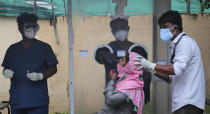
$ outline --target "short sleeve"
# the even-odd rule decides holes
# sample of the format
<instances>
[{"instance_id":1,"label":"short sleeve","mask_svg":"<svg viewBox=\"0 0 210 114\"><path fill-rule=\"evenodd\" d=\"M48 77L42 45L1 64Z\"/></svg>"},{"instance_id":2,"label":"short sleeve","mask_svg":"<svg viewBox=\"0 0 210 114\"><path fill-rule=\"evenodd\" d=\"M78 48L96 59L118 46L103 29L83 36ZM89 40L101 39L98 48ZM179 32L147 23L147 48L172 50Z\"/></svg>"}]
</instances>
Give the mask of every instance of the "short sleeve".
<instances>
[{"instance_id":1,"label":"short sleeve","mask_svg":"<svg viewBox=\"0 0 210 114\"><path fill-rule=\"evenodd\" d=\"M10 48L8 48L5 55L1 66L5 68L9 68L10 60Z\"/></svg>"},{"instance_id":2,"label":"short sleeve","mask_svg":"<svg viewBox=\"0 0 210 114\"><path fill-rule=\"evenodd\" d=\"M58 64L57 58L56 57L51 47L52 46L47 46L46 51L45 61L48 68L49 67L54 66Z\"/></svg>"}]
</instances>

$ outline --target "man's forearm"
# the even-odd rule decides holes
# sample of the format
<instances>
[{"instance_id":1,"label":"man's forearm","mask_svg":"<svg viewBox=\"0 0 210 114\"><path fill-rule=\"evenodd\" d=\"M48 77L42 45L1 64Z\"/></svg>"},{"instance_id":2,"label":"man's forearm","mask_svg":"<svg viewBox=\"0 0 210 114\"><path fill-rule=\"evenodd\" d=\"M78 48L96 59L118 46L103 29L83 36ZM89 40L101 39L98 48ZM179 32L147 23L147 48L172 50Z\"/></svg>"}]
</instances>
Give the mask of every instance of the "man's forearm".
<instances>
[{"instance_id":1,"label":"man's forearm","mask_svg":"<svg viewBox=\"0 0 210 114\"><path fill-rule=\"evenodd\" d=\"M174 75L175 75L174 69L173 65L161 65L157 64L154 69L156 72L160 72L161 74Z\"/></svg>"},{"instance_id":2,"label":"man's forearm","mask_svg":"<svg viewBox=\"0 0 210 114\"><path fill-rule=\"evenodd\" d=\"M169 75L162 73L158 71L156 71L154 75L155 75L161 79L166 81L168 84L170 81Z\"/></svg>"},{"instance_id":3,"label":"man's forearm","mask_svg":"<svg viewBox=\"0 0 210 114\"><path fill-rule=\"evenodd\" d=\"M57 71L57 67L55 66L49 68L44 72L43 73L44 78L48 78L54 75Z\"/></svg>"},{"instance_id":4,"label":"man's forearm","mask_svg":"<svg viewBox=\"0 0 210 114\"><path fill-rule=\"evenodd\" d=\"M156 71L155 74L155 75L163 80L164 80L169 83L170 81L169 75L175 75L174 69L173 65L159 65L157 64L154 69Z\"/></svg>"}]
</instances>

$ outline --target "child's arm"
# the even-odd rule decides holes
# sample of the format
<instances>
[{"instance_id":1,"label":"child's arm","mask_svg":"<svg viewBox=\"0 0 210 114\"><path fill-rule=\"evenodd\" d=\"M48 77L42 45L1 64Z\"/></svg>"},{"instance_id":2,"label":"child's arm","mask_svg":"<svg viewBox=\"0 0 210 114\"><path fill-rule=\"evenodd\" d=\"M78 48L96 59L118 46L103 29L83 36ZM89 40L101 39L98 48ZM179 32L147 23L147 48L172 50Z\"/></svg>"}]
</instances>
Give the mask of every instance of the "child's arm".
<instances>
[{"instance_id":1,"label":"child's arm","mask_svg":"<svg viewBox=\"0 0 210 114\"><path fill-rule=\"evenodd\" d=\"M127 95L123 93L116 91L115 90L115 81L114 81L117 77L117 73L114 69L109 72L110 80L105 90L105 100L106 104L107 104L114 107L115 106L122 104L126 99L127 97Z\"/></svg>"}]
</instances>

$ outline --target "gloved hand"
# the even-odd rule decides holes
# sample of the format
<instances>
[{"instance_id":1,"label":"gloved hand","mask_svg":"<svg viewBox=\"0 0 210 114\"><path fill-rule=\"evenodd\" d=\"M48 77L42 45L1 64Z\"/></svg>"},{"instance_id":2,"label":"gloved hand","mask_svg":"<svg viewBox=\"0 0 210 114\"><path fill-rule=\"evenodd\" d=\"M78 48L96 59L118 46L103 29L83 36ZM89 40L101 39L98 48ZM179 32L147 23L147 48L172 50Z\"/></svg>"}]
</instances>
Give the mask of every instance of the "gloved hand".
<instances>
[{"instance_id":1,"label":"gloved hand","mask_svg":"<svg viewBox=\"0 0 210 114\"><path fill-rule=\"evenodd\" d=\"M4 77L9 79L13 77L14 72L13 71L9 69L5 69L3 72Z\"/></svg>"},{"instance_id":2,"label":"gloved hand","mask_svg":"<svg viewBox=\"0 0 210 114\"><path fill-rule=\"evenodd\" d=\"M139 61L133 64L136 65L138 65L140 67L135 70L139 70L142 69L142 68L146 70L150 70L154 71L154 69L156 65L156 63L153 63L147 60L143 57L141 55L137 56L132 60Z\"/></svg>"},{"instance_id":3,"label":"gloved hand","mask_svg":"<svg viewBox=\"0 0 210 114\"><path fill-rule=\"evenodd\" d=\"M43 76L44 77L42 73L38 73L35 72L31 73L27 73L27 78L33 81L36 81L43 80Z\"/></svg>"}]
</instances>

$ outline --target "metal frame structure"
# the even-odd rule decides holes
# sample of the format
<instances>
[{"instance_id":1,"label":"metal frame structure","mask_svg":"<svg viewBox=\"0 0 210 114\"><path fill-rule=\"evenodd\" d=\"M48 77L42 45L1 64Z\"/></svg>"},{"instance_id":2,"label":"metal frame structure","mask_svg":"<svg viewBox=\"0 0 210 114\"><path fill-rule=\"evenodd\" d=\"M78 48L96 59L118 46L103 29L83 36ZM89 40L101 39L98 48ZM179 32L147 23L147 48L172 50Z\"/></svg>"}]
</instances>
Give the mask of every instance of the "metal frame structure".
<instances>
[{"instance_id":1,"label":"metal frame structure","mask_svg":"<svg viewBox=\"0 0 210 114\"><path fill-rule=\"evenodd\" d=\"M74 34L72 24L72 0L68 0L67 3L67 15L68 29L68 33L69 49L69 65L70 81L69 85L70 83L69 93L70 91L70 113L73 114L74 114L74 80L73 82L74 78L74 74L73 61L73 48L74 38Z\"/></svg>"},{"instance_id":2,"label":"metal frame structure","mask_svg":"<svg viewBox=\"0 0 210 114\"><path fill-rule=\"evenodd\" d=\"M169 59L171 54L170 47L171 47L170 44L164 44L160 39L160 33L158 25L158 19L162 14L163 13L171 9L171 0L153 0L153 61L160 64L169 64ZM171 98L170 89L169 85L160 79L159 79L155 76L154 75L152 80L153 84L153 113L156 114L171 114Z\"/></svg>"}]
</instances>

